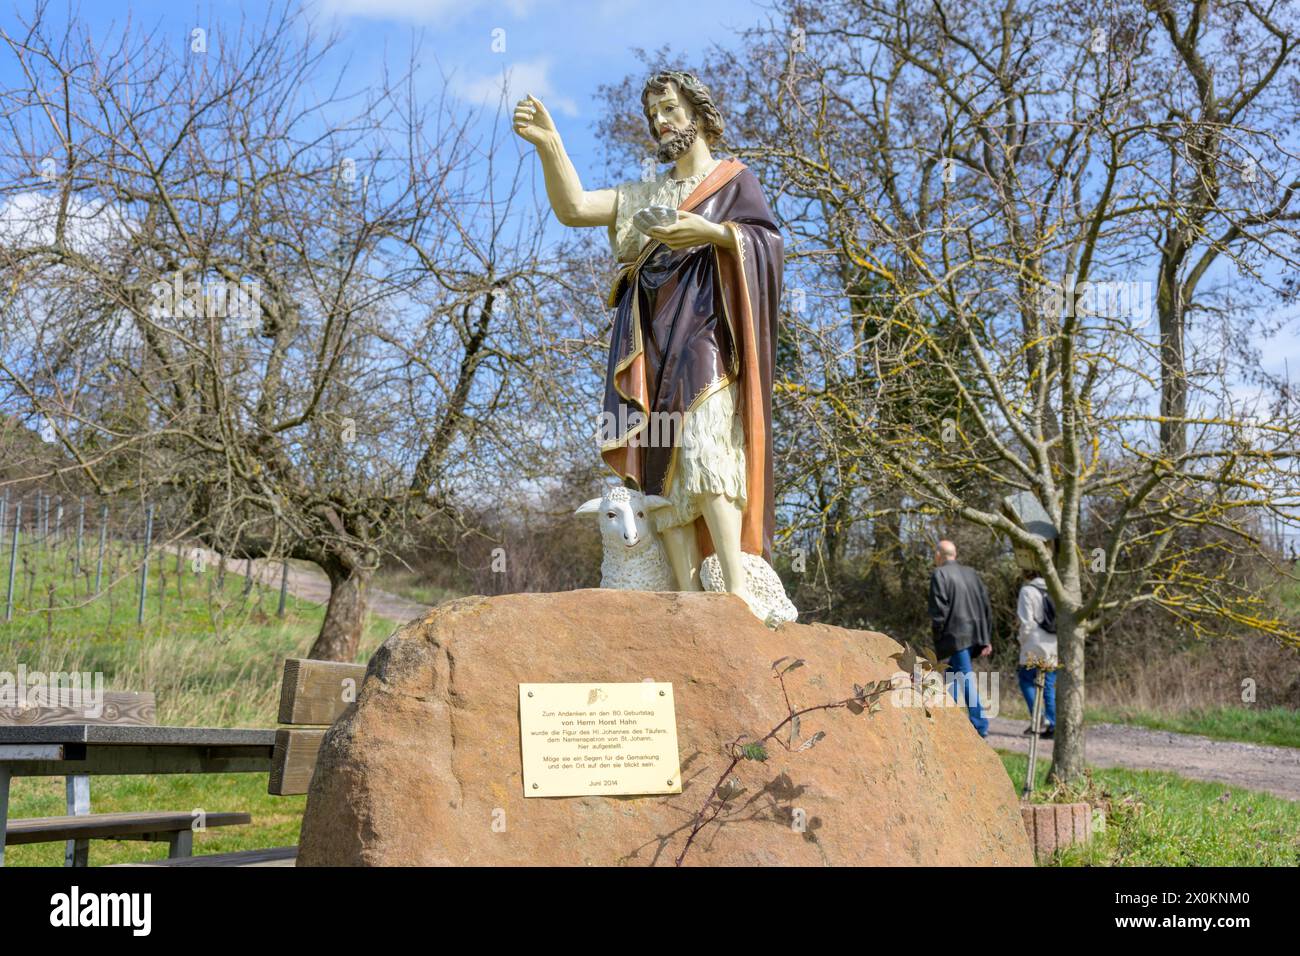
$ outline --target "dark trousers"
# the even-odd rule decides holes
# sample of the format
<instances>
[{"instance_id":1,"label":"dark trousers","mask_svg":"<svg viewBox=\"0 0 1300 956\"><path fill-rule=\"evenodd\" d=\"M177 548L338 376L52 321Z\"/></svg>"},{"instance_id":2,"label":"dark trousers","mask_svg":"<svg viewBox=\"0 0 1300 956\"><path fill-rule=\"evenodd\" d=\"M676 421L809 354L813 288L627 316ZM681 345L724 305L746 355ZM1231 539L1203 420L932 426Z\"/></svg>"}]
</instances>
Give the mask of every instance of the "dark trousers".
<instances>
[{"instance_id":1,"label":"dark trousers","mask_svg":"<svg viewBox=\"0 0 1300 956\"><path fill-rule=\"evenodd\" d=\"M1035 682L1038 669L1023 667L1018 668L1017 674L1019 685L1028 707L1031 722L1034 710L1036 695L1036 687ZM1054 727L1056 720L1055 682L1056 671L1052 670L1046 673L1044 681L1044 690L1043 713L1047 727Z\"/></svg>"},{"instance_id":2,"label":"dark trousers","mask_svg":"<svg viewBox=\"0 0 1300 956\"><path fill-rule=\"evenodd\" d=\"M984 717L979 699L975 673L972 667L971 648L967 648L950 655L945 673L945 681L954 699L959 703L965 701L972 724L981 737L988 737L988 720Z\"/></svg>"}]
</instances>

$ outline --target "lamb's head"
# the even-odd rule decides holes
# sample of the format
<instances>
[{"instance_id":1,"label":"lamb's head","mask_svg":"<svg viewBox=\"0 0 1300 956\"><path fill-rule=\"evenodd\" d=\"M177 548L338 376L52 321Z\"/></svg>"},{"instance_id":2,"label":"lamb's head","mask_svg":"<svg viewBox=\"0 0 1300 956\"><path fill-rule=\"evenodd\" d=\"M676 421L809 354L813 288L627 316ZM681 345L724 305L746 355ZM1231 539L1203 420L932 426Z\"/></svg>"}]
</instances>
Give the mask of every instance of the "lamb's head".
<instances>
[{"instance_id":1,"label":"lamb's head","mask_svg":"<svg viewBox=\"0 0 1300 956\"><path fill-rule=\"evenodd\" d=\"M604 545L607 550L623 547L629 552L635 552L647 546L656 536L648 516L655 510L670 505L669 499L656 495L646 495L618 484L609 488L602 497L590 499L577 509L575 514L596 514L599 519Z\"/></svg>"}]
</instances>

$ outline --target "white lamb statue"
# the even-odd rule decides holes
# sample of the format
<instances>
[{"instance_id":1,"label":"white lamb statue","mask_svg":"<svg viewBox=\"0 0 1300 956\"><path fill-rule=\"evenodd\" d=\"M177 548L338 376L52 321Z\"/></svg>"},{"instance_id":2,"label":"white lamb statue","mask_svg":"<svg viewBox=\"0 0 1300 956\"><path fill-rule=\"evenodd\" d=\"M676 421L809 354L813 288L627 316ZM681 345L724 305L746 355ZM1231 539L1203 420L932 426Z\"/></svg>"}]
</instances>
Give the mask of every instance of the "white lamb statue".
<instances>
[{"instance_id":1,"label":"white lamb statue","mask_svg":"<svg viewBox=\"0 0 1300 956\"><path fill-rule=\"evenodd\" d=\"M575 514L597 514L600 520L603 548L601 588L660 591L676 590L676 583L657 534L648 518L652 510L671 504L667 499L656 495L645 495L620 484L608 488L602 497L590 499L576 510ZM761 601L764 620L771 625L794 621L799 613L787 596L777 573L762 556L744 553L742 557L749 591ZM717 592L726 591L716 553L703 560L700 570L700 582L704 589Z\"/></svg>"},{"instance_id":2,"label":"white lamb statue","mask_svg":"<svg viewBox=\"0 0 1300 956\"><path fill-rule=\"evenodd\" d=\"M576 514L597 513L602 534L603 550L601 588L658 591L676 590L676 584L657 534L648 518L651 511L670 504L664 497L643 494L621 485L608 487L602 497L589 500L577 509Z\"/></svg>"}]
</instances>

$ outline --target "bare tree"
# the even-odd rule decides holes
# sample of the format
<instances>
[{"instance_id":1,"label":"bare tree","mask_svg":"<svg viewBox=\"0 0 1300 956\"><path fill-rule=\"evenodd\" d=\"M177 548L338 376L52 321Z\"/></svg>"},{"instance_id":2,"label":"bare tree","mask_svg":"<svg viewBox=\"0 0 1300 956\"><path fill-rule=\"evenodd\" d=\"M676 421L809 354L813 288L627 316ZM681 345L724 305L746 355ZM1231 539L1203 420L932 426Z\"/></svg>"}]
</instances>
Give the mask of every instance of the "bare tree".
<instances>
[{"instance_id":1,"label":"bare tree","mask_svg":"<svg viewBox=\"0 0 1300 956\"><path fill-rule=\"evenodd\" d=\"M1134 607L1157 607L1194 633L1247 627L1297 644L1296 632L1237 569L1246 559L1276 560L1259 535L1265 517L1296 524L1299 412L1285 383L1253 381L1251 292L1229 285L1217 292L1221 324L1171 365L1165 327L1149 323L1151 231L1176 220L1188 200L1179 176L1158 175L1152 144L1203 155L1205 130L1175 128L1159 108L1172 94L1180 57L1154 42L1165 30L1163 16L1135 2L1052 4L1009 0L992 10L969 4L846 1L816 4L778 2L769 25L748 32L739 50L711 49L701 69L733 118L728 145L760 171L788 236L787 287L803 291L788 313L790 352L778 392L797 453L780 460L785 488L808 488L811 510L835 527L864 522L876 530L876 549L907 536L897 515L961 521L1003 536L1040 560L1057 610L1063 675L1053 775L1068 780L1084 770L1085 641ZM1240 191L1220 233L1190 230L1206 251L1251 276L1292 265L1296 234L1285 213L1295 161L1287 117L1260 110L1267 126L1251 134L1274 144L1260 165L1258 193ZM1244 5L1274 38L1267 63L1234 54L1244 84L1295 83L1289 11ZM1009 516L1001 500L1017 492L1032 496L1061 531L1054 549ZM1246 100L1217 100L1217 123L1245 122ZM1167 405L1171 372L1189 383L1179 408ZM1227 207L1208 195L1196 202L1222 216ZM1171 422L1189 435L1182 444L1168 442ZM1253 408L1242 399L1248 384L1260 398ZM1232 160L1217 150L1218 179Z\"/></svg>"},{"instance_id":2,"label":"bare tree","mask_svg":"<svg viewBox=\"0 0 1300 956\"><path fill-rule=\"evenodd\" d=\"M1285 135L1297 122L1295 75L1296 47L1300 40L1293 14L1281 3L1189 1L1147 0L1157 33L1164 42L1136 52L1127 62L1112 59L1112 70L1130 70L1153 85L1143 138L1151 139L1149 162L1142 164L1158 213L1149 236L1158 254L1157 306L1161 349L1161 444L1174 456L1186 449L1189 389L1187 361L1188 318L1196 309L1209 310L1212 300L1202 292L1212 265L1226 255L1259 291L1284 289L1285 283L1259 267L1265 263L1291 271L1297 266L1295 192L1300 183L1293 173L1281 179L1275 159L1288 148Z\"/></svg>"},{"instance_id":3,"label":"bare tree","mask_svg":"<svg viewBox=\"0 0 1300 956\"><path fill-rule=\"evenodd\" d=\"M236 33L177 36L129 32L100 43L75 25L54 36L39 7L21 33L0 33L24 84L2 91L4 218L0 251L12 348L0 355L0 377L31 416L52 422L59 442L102 495L158 489L186 501L195 537L229 557L291 557L319 564L331 581L331 597L312 657L353 659L365 619L365 588L390 543L452 510L475 463L514 454L485 423L533 411L509 407L565 325L540 323L538 284L548 279L539 214L524 189L521 157L501 160L502 122L476 134L477 116L446 99L427 105L415 95L414 67L372 89L346 95L326 71L336 39L318 39L300 13L285 5Z\"/></svg>"}]
</instances>

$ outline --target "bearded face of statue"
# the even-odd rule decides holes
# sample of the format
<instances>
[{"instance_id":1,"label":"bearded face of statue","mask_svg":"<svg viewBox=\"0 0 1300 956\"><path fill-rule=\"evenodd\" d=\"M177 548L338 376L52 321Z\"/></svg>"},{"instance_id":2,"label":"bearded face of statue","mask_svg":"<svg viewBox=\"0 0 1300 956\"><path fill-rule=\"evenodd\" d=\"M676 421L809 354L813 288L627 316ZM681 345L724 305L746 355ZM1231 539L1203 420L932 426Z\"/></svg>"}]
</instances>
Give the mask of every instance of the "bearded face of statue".
<instances>
[{"instance_id":1,"label":"bearded face of statue","mask_svg":"<svg viewBox=\"0 0 1300 956\"><path fill-rule=\"evenodd\" d=\"M698 133L698 129L685 98L679 93L676 84L669 83L661 94L651 93L646 102L646 111L660 139L655 153L660 162L673 162L690 149Z\"/></svg>"},{"instance_id":2,"label":"bearded face of statue","mask_svg":"<svg viewBox=\"0 0 1300 956\"><path fill-rule=\"evenodd\" d=\"M674 162L683 154L688 151L694 142L698 133L696 124L692 121L682 130L673 129L661 136L656 152L657 159L661 162L666 163Z\"/></svg>"}]
</instances>

